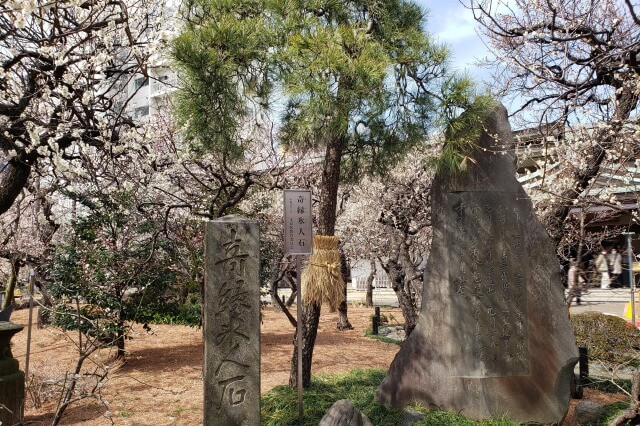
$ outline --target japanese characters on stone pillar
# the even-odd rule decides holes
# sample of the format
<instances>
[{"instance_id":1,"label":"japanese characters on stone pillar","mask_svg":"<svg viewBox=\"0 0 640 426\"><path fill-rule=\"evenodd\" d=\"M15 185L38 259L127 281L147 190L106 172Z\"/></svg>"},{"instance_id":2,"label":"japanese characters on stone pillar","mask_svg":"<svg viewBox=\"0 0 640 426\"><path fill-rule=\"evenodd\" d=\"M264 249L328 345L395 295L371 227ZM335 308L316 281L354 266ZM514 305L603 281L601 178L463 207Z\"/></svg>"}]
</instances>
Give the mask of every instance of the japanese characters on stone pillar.
<instances>
[{"instance_id":1,"label":"japanese characters on stone pillar","mask_svg":"<svg viewBox=\"0 0 640 426\"><path fill-rule=\"evenodd\" d=\"M285 254L308 254L312 253L312 219L311 196L311 190L306 190L293 189L284 191L285 238Z\"/></svg>"},{"instance_id":2,"label":"japanese characters on stone pillar","mask_svg":"<svg viewBox=\"0 0 640 426\"><path fill-rule=\"evenodd\" d=\"M260 425L260 286L259 277L260 257L258 223L235 215L206 223L204 314L204 405L204 425L209 426Z\"/></svg>"}]
</instances>

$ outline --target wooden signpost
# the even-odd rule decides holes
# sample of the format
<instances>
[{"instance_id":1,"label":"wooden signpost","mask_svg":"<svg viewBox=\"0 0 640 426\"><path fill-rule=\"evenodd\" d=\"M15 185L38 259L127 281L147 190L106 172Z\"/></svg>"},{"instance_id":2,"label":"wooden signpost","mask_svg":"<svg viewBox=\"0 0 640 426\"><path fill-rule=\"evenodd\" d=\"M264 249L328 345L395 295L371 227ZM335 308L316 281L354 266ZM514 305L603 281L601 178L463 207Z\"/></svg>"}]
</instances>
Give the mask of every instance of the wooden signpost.
<instances>
[{"instance_id":1,"label":"wooden signpost","mask_svg":"<svg viewBox=\"0 0 640 426\"><path fill-rule=\"evenodd\" d=\"M290 190L284 190L284 204L285 254L290 255L295 255L296 259L297 301L297 316L298 374L297 380L298 390L298 408L299 418L303 420L303 396L302 363L302 328L301 275L300 255L312 254L312 225L311 190L293 189Z\"/></svg>"}]
</instances>

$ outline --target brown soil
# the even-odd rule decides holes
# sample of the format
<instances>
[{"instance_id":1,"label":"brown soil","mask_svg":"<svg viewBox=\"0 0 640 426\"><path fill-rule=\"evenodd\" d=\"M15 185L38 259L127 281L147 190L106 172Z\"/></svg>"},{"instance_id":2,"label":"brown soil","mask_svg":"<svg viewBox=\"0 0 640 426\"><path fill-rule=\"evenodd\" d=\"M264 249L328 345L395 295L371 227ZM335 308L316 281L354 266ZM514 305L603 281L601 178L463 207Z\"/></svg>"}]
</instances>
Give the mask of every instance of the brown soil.
<instances>
[{"instance_id":1,"label":"brown soil","mask_svg":"<svg viewBox=\"0 0 640 426\"><path fill-rule=\"evenodd\" d=\"M623 400L628 400L628 396L621 393L605 393L589 388L585 388L583 398L582 400L571 400L570 407L565 420L562 426L578 426L578 424L574 418L574 414L575 406L584 400L589 400L603 406Z\"/></svg>"},{"instance_id":2,"label":"brown soil","mask_svg":"<svg viewBox=\"0 0 640 426\"><path fill-rule=\"evenodd\" d=\"M201 329L182 326L158 325L152 327L152 333L147 333L139 325L134 327L133 340L127 341L127 358L123 364L111 364L112 370L109 380L101 389L102 400L109 403L108 407L94 399L86 399L69 407L65 413L62 424L71 425L85 424L98 425L194 425L202 423L203 385L201 371L203 346ZM364 336L364 330L370 326L370 316L374 310L355 306L349 308L349 318L355 330L336 332L337 314L325 312L321 317L312 370L314 374L347 372L355 368L387 368L400 346L375 341ZM262 339L261 386L263 392L279 385L287 385L294 330L284 315L269 308L263 311ZM39 330L34 327L32 331L30 370L36 377L35 383L63 377L66 371L73 370L77 357L74 336L69 336L54 328ZM28 424L50 424L57 400L49 400L39 409L34 409L29 398L25 419ZM13 353L24 370L27 329L13 338ZM587 389L584 398L602 404L611 403L625 396L607 394ZM88 369L96 363L106 363L114 354L104 351L85 363ZM26 326L29 314L24 310L14 313L12 321ZM383 313L392 315L398 319L402 318L399 309L383 309ZM573 401L565 425L573 426L572 411L577 401Z\"/></svg>"},{"instance_id":3,"label":"brown soil","mask_svg":"<svg viewBox=\"0 0 640 426\"><path fill-rule=\"evenodd\" d=\"M203 355L202 330L185 326L165 325L153 325L151 335L138 326L134 327L133 339L126 342L128 355L124 364L114 367L109 380L101 389L103 400L109 403L108 409L95 399L87 399L68 408L61 424L111 425L111 420L118 425L194 425L202 423L203 384L201 376ZM358 367L386 369L400 346L380 342L364 336L364 330L370 326L370 316L374 310L361 307L350 307L348 316L355 329L341 332L336 331L337 313L324 312L321 318L312 367L313 374L346 372ZM261 386L263 393L276 385L287 385L295 330L283 314L268 308L263 311L261 363ZM30 370L39 380L59 378L68 370L73 370L77 356L73 334L69 336L54 328L39 330L34 327L32 331ZM57 401L50 401L39 409L27 406L26 419L30 424L50 424ZM13 353L24 370L27 329L13 337ZM28 321L28 312L24 310L13 314L12 321L25 326ZM88 368L95 362L108 362L112 354L104 352L86 362ZM399 309L383 309L383 313L391 313L397 318L402 318ZM110 419L104 414L110 410Z\"/></svg>"}]
</instances>

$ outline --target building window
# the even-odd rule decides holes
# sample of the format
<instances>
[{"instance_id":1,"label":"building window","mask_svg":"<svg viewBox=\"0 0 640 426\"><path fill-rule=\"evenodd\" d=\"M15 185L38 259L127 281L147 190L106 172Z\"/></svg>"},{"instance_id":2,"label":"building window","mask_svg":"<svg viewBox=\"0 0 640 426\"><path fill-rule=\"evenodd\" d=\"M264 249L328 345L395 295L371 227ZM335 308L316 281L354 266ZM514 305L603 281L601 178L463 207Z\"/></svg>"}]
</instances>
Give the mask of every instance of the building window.
<instances>
[{"instance_id":1,"label":"building window","mask_svg":"<svg viewBox=\"0 0 640 426\"><path fill-rule=\"evenodd\" d=\"M134 110L134 118L136 119L144 117L149 115L149 106L142 106L144 107L139 107Z\"/></svg>"},{"instance_id":2,"label":"building window","mask_svg":"<svg viewBox=\"0 0 640 426\"><path fill-rule=\"evenodd\" d=\"M146 77L139 77L141 78L136 78L134 81L134 90L136 90L140 89L140 88L148 85L149 83L149 79Z\"/></svg>"}]
</instances>

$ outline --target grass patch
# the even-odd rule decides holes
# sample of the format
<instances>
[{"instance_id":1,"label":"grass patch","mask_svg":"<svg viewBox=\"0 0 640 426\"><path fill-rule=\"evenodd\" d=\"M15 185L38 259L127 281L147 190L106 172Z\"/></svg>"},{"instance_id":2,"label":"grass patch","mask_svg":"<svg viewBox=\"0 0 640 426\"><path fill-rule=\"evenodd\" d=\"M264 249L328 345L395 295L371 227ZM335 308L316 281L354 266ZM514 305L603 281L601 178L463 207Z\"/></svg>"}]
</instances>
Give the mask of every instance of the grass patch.
<instances>
[{"instance_id":1,"label":"grass patch","mask_svg":"<svg viewBox=\"0 0 640 426\"><path fill-rule=\"evenodd\" d=\"M365 336L375 340L382 341L380 342L392 344L400 346L402 345L402 342L380 335L374 335L373 332L372 328L367 328L365 331Z\"/></svg>"},{"instance_id":2,"label":"grass patch","mask_svg":"<svg viewBox=\"0 0 640 426\"><path fill-rule=\"evenodd\" d=\"M622 393L621 387L625 392L630 393L631 391L631 380L627 379L616 379L614 384L610 379L604 378L600 378L592 376L587 378L584 386L595 389L602 392L611 393Z\"/></svg>"},{"instance_id":3,"label":"grass patch","mask_svg":"<svg viewBox=\"0 0 640 426\"><path fill-rule=\"evenodd\" d=\"M362 412L368 416L372 423L377 426L393 426L402 424L404 411L390 409L374 401L374 396L377 388L386 375L386 371L369 369L365 370L357 369L345 374L313 376L311 387L305 390L304 397L305 418L303 422L299 422L297 416L297 391L284 386L279 386L262 395L261 402L261 426L291 426L295 425L316 426L328 409L337 401L341 399L348 399ZM487 426L514 426L518 424L505 419L478 422L473 421L453 413L441 411L428 411L420 407L413 407L413 409L426 413L427 417L415 425L440 426L478 425Z\"/></svg>"},{"instance_id":4,"label":"grass patch","mask_svg":"<svg viewBox=\"0 0 640 426\"><path fill-rule=\"evenodd\" d=\"M313 376L311 387L304 390L304 401L305 417L304 422L299 423L297 413L297 391L285 386L279 386L262 395L261 416L261 425L268 426L303 425L316 426L329 408L337 401L341 399L348 399L359 409L366 414L375 425L394 425L401 424L403 415L401 411L387 409L386 407L374 401L375 391L386 375L386 371L378 370L365 370L357 369L345 374Z\"/></svg>"},{"instance_id":5,"label":"grass patch","mask_svg":"<svg viewBox=\"0 0 640 426\"><path fill-rule=\"evenodd\" d=\"M629 407L629 402L625 400L626 401L619 401L615 403L604 406L604 413L602 422L599 424L604 425L609 425L615 418Z\"/></svg>"},{"instance_id":6,"label":"grass patch","mask_svg":"<svg viewBox=\"0 0 640 426\"><path fill-rule=\"evenodd\" d=\"M450 412L437 410L428 411L422 407L412 407L412 409L425 413L426 417L422 420L413 424L416 426L495 426L517 426L519 423L506 419L499 419L479 421L468 419L458 414Z\"/></svg>"}]
</instances>

